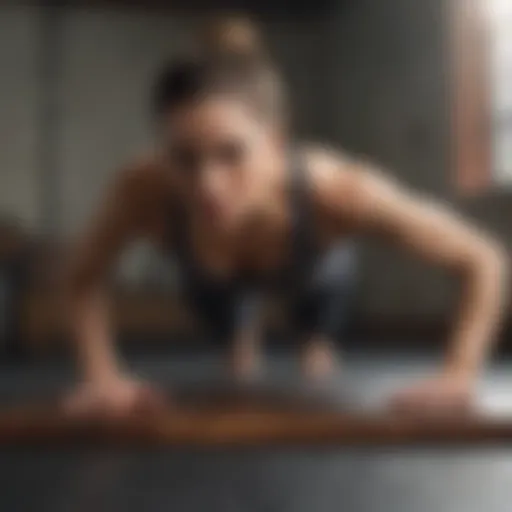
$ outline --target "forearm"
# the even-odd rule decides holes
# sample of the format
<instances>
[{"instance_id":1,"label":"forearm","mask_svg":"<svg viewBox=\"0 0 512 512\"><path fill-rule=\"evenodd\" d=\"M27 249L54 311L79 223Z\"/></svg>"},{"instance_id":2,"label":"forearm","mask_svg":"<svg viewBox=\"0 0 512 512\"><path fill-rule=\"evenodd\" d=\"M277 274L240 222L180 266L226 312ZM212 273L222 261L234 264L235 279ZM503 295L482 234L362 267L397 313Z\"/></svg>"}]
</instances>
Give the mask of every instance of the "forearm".
<instances>
[{"instance_id":1,"label":"forearm","mask_svg":"<svg viewBox=\"0 0 512 512\"><path fill-rule=\"evenodd\" d=\"M489 249L479 265L465 274L462 290L462 299L452 335L446 362L447 369L450 374L466 379L473 379L476 375L487 358L500 325L505 310L508 293L508 265L507 258L501 250L495 249Z\"/></svg>"},{"instance_id":2,"label":"forearm","mask_svg":"<svg viewBox=\"0 0 512 512\"><path fill-rule=\"evenodd\" d=\"M105 295L98 290L76 295L71 299L72 309L71 319L72 317L71 333L74 343L79 366L84 378L91 380L101 380L108 379L118 371L119 364L116 356L111 329L107 300Z\"/></svg>"}]
</instances>

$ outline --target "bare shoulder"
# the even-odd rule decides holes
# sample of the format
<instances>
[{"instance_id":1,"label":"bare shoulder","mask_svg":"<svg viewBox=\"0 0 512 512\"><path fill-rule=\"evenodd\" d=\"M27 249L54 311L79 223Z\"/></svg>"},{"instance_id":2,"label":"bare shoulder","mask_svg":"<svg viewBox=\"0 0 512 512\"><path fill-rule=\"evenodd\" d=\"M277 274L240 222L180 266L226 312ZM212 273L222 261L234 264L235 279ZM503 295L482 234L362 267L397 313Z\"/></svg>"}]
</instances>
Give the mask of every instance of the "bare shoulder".
<instances>
[{"instance_id":1,"label":"bare shoulder","mask_svg":"<svg viewBox=\"0 0 512 512\"><path fill-rule=\"evenodd\" d=\"M394 204L404 204L405 199L411 197L396 180L377 165L364 158L353 156L345 152L318 146L305 149L305 156L310 176L313 203L321 223L333 223L346 229L359 231L368 223L369 219L379 217L385 205Z\"/></svg>"},{"instance_id":2,"label":"bare shoulder","mask_svg":"<svg viewBox=\"0 0 512 512\"><path fill-rule=\"evenodd\" d=\"M315 183L322 185L329 186L335 181L342 185L349 187L353 191L373 185L397 185L396 181L390 176L379 166L375 163L363 157L357 156L341 150L334 149L328 146L317 146L305 146L303 150L308 168Z\"/></svg>"},{"instance_id":3,"label":"bare shoulder","mask_svg":"<svg viewBox=\"0 0 512 512\"><path fill-rule=\"evenodd\" d=\"M335 207L337 211L344 208L350 211L354 211L363 202L369 199L372 193L377 193L378 186L388 186L392 183L377 166L363 159L342 151L318 145L305 147L303 151L312 186L313 199L320 208L331 209Z\"/></svg>"}]
</instances>

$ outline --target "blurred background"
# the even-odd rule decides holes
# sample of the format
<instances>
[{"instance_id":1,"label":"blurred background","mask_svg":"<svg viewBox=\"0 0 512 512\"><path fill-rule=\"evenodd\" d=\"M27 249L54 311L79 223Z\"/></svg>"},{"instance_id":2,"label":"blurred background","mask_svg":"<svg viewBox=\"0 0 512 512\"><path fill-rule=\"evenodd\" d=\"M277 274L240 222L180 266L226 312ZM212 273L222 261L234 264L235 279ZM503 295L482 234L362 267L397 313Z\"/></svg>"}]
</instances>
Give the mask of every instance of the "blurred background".
<instances>
[{"instance_id":1,"label":"blurred background","mask_svg":"<svg viewBox=\"0 0 512 512\"><path fill-rule=\"evenodd\" d=\"M203 16L225 12L251 15L259 23L276 61L291 87L296 133L305 138L330 144L375 161L407 185L447 203L510 245L512 235L512 0L62 0L31 2L0 0L0 404L22 401L67 389L70 365L53 365L54 356L63 352L62 311L57 304L56 281L69 243L80 233L117 170L146 147L152 136L148 105L149 87L159 66L188 44L191 31ZM0 509L21 511L122 510L248 511L311 512L332 511L453 512L510 511L512 467L509 447L477 448L392 449L266 450L247 452L159 450L90 450L77 446L62 450L2 450L0 454ZM401 358L395 348L441 350L457 290L450 277L386 246L363 240L351 347L360 349L348 366L356 401L380 405L389 392L426 372L423 357ZM176 267L147 246L132 246L117 267L114 290L115 320L123 347L142 351L194 347L202 336L177 296L179 277ZM130 359L136 373L166 384L219 373L215 361L192 354L181 358L141 357ZM511 409L511 366L504 357L491 369L482 386L485 403L498 411ZM287 358L268 358L275 376L294 382ZM512 348L509 321L500 347ZM344 370L332 388L345 394ZM373 359L369 349L381 351Z\"/></svg>"},{"instance_id":2,"label":"blurred background","mask_svg":"<svg viewBox=\"0 0 512 512\"><path fill-rule=\"evenodd\" d=\"M332 144L375 161L408 185L447 202L508 243L512 236L512 131L512 30L512 2L505 0L385 0L323 0L296 2L289 0L229 0L214 2L195 0L124 2L120 0L58 0L51 2L2 1L0 8L0 335L2 358L51 354L62 340L53 284L68 243L83 228L115 172L151 140L148 104L149 87L160 64L188 44L191 29L203 15L225 11L252 15L259 22L271 50L292 89L296 131L301 137ZM456 291L448 277L386 247L364 242L353 337L385 350L389 343L441 343ZM142 345L157 340L167 346L178 340L193 338L193 323L176 298L177 269L149 247L136 246L123 257L116 274L116 319L122 338Z\"/></svg>"}]
</instances>

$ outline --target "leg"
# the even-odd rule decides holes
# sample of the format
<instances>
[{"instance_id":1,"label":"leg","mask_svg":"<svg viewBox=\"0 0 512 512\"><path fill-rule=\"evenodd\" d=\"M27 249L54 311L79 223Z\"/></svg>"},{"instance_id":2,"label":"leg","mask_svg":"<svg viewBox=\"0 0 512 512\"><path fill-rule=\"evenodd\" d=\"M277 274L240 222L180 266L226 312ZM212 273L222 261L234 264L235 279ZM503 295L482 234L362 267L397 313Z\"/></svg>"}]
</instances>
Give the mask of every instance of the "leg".
<instances>
[{"instance_id":1,"label":"leg","mask_svg":"<svg viewBox=\"0 0 512 512\"><path fill-rule=\"evenodd\" d=\"M235 378L245 380L255 377L259 372L261 364L261 346L263 331L263 301L260 294L247 292L241 294L234 305L233 316L235 326L231 341L232 345L230 361L230 368L231 372Z\"/></svg>"},{"instance_id":2,"label":"leg","mask_svg":"<svg viewBox=\"0 0 512 512\"><path fill-rule=\"evenodd\" d=\"M213 339L216 344L220 344L228 349L228 362L229 372L237 378L245 379L254 375L259 370L259 353L260 317L259 298L246 294L241 294L229 289L198 289L189 295L189 300L194 310L206 327L209 337Z\"/></svg>"},{"instance_id":3,"label":"leg","mask_svg":"<svg viewBox=\"0 0 512 512\"><path fill-rule=\"evenodd\" d=\"M299 301L295 312L297 324L305 341L303 348L302 360L303 370L308 377L319 378L326 376L335 369L335 343L345 334L352 307L352 301L355 282L353 264L347 264L347 253L335 248L321 260L315 276Z\"/></svg>"},{"instance_id":4,"label":"leg","mask_svg":"<svg viewBox=\"0 0 512 512\"><path fill-rule=\"evenodd\" d=\"M315 293L310 300L316 302L310 305L309 314L304 314L308 322L308 327L302 353L302 366L304 374L310 379L321 379L334 372L337 366L336 343L343 335L346 321L346 296L342 293L325 291L316 295Z\"/></svg>"},{"instance_id":5,"label":"leg","mask_svg":"<svg viewBox=\"0 0 512 512\"><path fill-rule=\"evenodd\" d=\"M334 306L330 301L316 293L310 293L298 301L293 311L293 320L301 346L301 365L303 374L309 379L317 380L324 378L334 372L336 364L335 349L336 334L333 329L325 329L323 319L326 308L330 308Z\"/></svg>"}]
</instances>

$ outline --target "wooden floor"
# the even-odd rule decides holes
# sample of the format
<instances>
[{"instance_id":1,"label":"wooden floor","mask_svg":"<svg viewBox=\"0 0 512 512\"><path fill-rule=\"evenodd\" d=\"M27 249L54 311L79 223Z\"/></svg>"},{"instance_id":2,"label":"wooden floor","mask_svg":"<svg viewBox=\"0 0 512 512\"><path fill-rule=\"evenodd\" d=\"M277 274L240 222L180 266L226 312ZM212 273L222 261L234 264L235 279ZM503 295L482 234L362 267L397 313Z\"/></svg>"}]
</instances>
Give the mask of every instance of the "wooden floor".
<instances>
[{"instance_id":1,"label":"wooden floor","mask_svg":"<svg viewBox=\"0 0 512 512\"><path fill-rule=\"evenodd\" d=\"M251 405L240 403L241 393L230 394L220 385L212 395L213 386L201 384L220 381L221 367L217 358L156 359L139 360L133 364L134 371L167 387L184 390L177 407L160 412L159 418L135 418L128 429L119 424L75 426L51 413L44 402L63 390L70 380L69 372L58 366L34 366L29 369L3 368L0 372L0 397L4 410L18 408L11 418L11 433L6 433L8 414L0 416L4 441L18 435L19 446L0 446L0 510L52 512L87 511L159 512L163 510L209 511L350 512L431 512L435 510L446 512L509 512L512 501L512 446L507 442L498 445L467 438L463 444L448 439L448 425L444 425L437 442L431 429L428 448L417 442L420 424L409 424L416 441L403 443L405 423L400 423L399 444L390 443L391 434L387 433L387 442L370 443L367 428L382 430L398 428L382 416L368 418L367 414L376 414L386 397L394 390L433 370L434 359L360 357L348 361L346 371L333 380L328 389L306 394L297 377L296 366L289 358L270 358L266 380L270 388L287 391L268 397L267 391L251 397ZM512 365L504 363L491 367L480 387L479 405L489 422L506 420L512 408ZM26 441L38 431L44 441L36 451ZM473 423L466 431L481 437L483 427ZM300 433L290 447L284 440L293 430ZM459 437L463 426L451 424ZM313 400L313 395L327 397L325 402ZM284 423L274 422L277 412ZM291 389L299 404L289 398ZM330 428L335 428L334 438L329 438ZM241 449L249 446L258 446L258 450ZM312 442L311 430L320 444ZM25 404L41 404L27 409ZM86 446L80 440L94 441Z\"/></svg>"}]
</instances>

